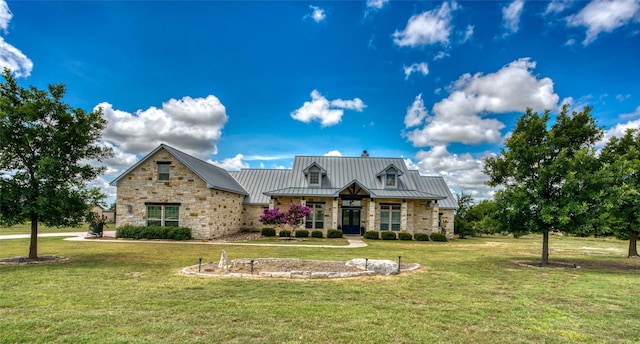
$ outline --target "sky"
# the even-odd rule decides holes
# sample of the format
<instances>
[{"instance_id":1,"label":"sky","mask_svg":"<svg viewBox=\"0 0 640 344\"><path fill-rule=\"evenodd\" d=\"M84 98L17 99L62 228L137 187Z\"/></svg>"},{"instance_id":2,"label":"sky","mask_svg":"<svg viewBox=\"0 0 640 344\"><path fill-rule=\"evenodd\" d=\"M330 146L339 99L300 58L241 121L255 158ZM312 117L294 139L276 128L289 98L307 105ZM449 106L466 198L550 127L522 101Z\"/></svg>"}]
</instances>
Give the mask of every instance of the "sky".
<instances>
[{"instance_id":1,"label":"sky","mask_svg":"<svg viewBox=\"0 0 640 344\"><path fill-rule=\"evenodd\" d=\"M233 171L242 168L291 168L294 155L329 155L358 156L366 149L372 157L403 157L409 167L424 175L443 175L453 192L469 194L477 200L490 199L495 191L484 184L483 158L497 154L517 121L527 108L556 114L564 103L577 112L592 105L592 114L606 131L605 138L622 134L626 128L640 128L640 0L534 1L244 1L0 1L0 65L11 69L22 86L32 85L45 90L48 84L66 84L65 103L90 111L101 108L107 121L101 144L114 148L114 156L103 161L108 170L90 185L98 187L113 201L117 190L108 183L162 143Z\"/></svg>"}]
</instances>

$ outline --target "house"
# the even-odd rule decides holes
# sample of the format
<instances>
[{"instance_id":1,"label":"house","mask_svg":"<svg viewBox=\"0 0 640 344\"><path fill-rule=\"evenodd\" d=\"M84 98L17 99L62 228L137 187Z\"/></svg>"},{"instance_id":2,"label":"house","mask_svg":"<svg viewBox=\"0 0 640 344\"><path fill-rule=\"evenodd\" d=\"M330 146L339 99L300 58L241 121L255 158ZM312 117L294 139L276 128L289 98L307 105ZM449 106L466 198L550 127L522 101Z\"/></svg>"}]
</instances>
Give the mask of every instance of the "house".
<instances>
[{"instance_id":1,"label":"house","mask_svg":"<svg viewBox=\"0 0 640 344\"><path fill-rule=\"evenodd\" d=\"M293 203L303 204L311 208L312 212L306 219L304 226L308 229L326 230L340 228L346 234L361 234L364 230L422 232L443 232L452 237L456 202L443 178L422 176L417 171L408 169L403 159L370 157L365 153L359 157L313 156L295 156L292 169L244 169L234 172L229 172L166 145L162 144L110 183L117 188L117 227L124 225L142 225L183 226L191 228L193 238L206 239L246 229L258 229L262 227L258 220L264 209L277 207L284 211Z\"/></svg>"}]
</instances>

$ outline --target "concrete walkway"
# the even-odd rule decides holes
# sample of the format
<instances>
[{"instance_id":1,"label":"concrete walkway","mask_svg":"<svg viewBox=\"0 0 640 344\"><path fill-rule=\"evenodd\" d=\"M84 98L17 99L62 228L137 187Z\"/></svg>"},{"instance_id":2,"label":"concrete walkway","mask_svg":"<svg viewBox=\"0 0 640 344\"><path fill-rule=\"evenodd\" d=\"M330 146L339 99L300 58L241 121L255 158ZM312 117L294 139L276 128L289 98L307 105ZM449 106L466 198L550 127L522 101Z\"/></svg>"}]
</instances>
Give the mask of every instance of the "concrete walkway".
<instances>
[{"instance_id":1,"label":"concrete walkway","mask_svg":"<svg viewBox=\"0 0 640 344\"><path fill-rule=\"evenodd\" d=\"M97 240L90 238L86 238L88 232L63 232L59 233L43 233L38 235L38 237L70 237L63 240L72 241L104 242L133 243L150 243L193 244L224 245L253 246L280 247L295 247L318 248L360 248L368 246L363 240L361 236L349 235L344 236L348 241L349 244L344 246L332 245L314 245L292 244L262 244L254 243L232 242L218 242L196 241L176 241L154 240L104 240L106 239ZM30 238L30 234L18 234L16 235L0 235L0 240L9 239L19 239ZM103 235L108 236L115 237L115 231L105 231Z\"/></svg>"}]
</instances>

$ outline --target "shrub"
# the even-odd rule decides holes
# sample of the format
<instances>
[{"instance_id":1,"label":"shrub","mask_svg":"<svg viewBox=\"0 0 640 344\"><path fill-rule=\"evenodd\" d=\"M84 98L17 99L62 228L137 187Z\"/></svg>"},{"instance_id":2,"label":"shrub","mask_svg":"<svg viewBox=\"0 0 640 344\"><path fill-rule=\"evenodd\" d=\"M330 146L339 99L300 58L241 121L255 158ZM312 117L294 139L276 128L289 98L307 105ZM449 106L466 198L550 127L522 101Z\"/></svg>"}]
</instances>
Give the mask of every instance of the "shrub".
<instances>
[{"instance_id":1,"label":"shrub","mask_svg":"<svg viewBox=\"0 0 640 344\"><path fill-rule=\"evenodd\" d=\"M445 234L437 233L432 233L430 237L430 238L432 241L443 242L447 242L448 240Z\"/></svg>"},{"instance_id":2,"label":"shrub","mask_svg":"<svg viewBox=\"0 0 640 344\"><path fill-rule=\"evenodd\" d=\"M343 237L343 233L342 230L338 229L329 229L327 232L327 238L341 238Z\"/></svg>"},{"instance_id":3,"label":"shrub","mask_svg":"<svg viewBox=\"0 0 640 344\"><path fill-rule=\"evenodd\" d=\"M412 235L409 233L405 232L402 232L398 233L398 239L401 240L412 240Z\"/></svg>"},{"instance_id":4,"label":"shrub","mask_svg":"<svg viewBox=\"0 0 640 344\"><path fill-rule=\"evenodd\" d=\"M375 231L367 231L364 233L364 237L367 239L371 239L376 240L380 239L379 232Z\"/></svg>"},{"instance_id":5,"label":"shrub","mask_svg":"<svg viewBox=\"0 0 640 344\"><path fill-rule=\"evenodd\" d=\"M309 231L307 230L296 230L295 233L295 237L298 238L305 238L309 237Z\"/></svg>"},{"instance_id":6,"label":"shrub","mask_svg":"<svg viewBox=\"0 0 640 344\"><path fill-rule=\"evenodd\" d=\"M311 233L311 237L316 238L323 238L323 231L319 230L313 230Z\"/></svg>"},{"instance_id":7,"label":"shrub","mask_svg":"<svg viewBox=\"0 0 640 344\"><path fill-rule=\"evenodd\" d=\"M272 237L276 235L276 231L274 228L270 228L271 227L267 228L262 228L261 233L262 236L268 237Z\"/></svg>"},{"instance_id":8,"label":"shrub","mask_svg":"<svg viewBox=\"0 0 640 344\"><path fill-rule=\"evenodd\" d=\"M382 231L381 234L381 239L384 240L396 240L397 238L397 236L395 232L389 231Z\"/></svg>"},{"instance_id":9,"label":"shrub","mask_svg":"<svg viewBox=\"0 0 640 344\"><path fill-rule=\"evenodd\" d=\"M414 239L417 241L429 241L429 235L425 233L415 233L414 235Z\"/></svg>"},{"instance_id":10,"label":"shrub","mask_svg":"<svg viewBox=\"0 0 640 344\"><path fill-rule=\"evenodd\" d=\"M279 237L291 237L291 231L289 230L281 230L279 233Z\"/></svg>"},{"instance_id":11,"label":"shrub","mask_svg":"<svg viewBox=\"0 0 640 344\"><path fill-rule=\"evenodd\" d=\"M128 226L130 225L117 228L116 233L116 238L143 239L154 239L177 240L187 240L191 239L191 229L184 227L171 227L149 226Z\"/></svg>"}]
</instances>

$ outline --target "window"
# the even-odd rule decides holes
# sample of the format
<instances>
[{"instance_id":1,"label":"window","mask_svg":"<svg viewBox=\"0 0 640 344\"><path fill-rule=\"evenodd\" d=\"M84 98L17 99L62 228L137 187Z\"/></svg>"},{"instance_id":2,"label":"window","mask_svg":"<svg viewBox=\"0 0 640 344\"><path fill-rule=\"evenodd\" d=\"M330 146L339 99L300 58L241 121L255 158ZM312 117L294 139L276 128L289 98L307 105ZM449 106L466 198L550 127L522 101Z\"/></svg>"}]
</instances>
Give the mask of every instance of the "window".
<instances>
[{"instance_id":1,"label":"window","mask_svg":"<svg viewBox=\"0 0 640 344\"><path fill-rule=\"evenodd\" d=\"M307 203L306 205L310 208L311 212L306 218L305 224L305 228L310 229L324 229L324 213L325 203Z\"/></svg>"},{"instance_id":2,"label":"window","mask_svg":"<svg viewBox=\"0 0 640 344\"><path fill-rule=\"evenodd\" d=\"M147 205L147 226L179 226L179 205Z\"/></svg>"},{"instance_id":3,"label":"window","mask_svg":"<svg viewBox=\"0 0 640 344\"><path fill-rule=\"evenodd\" d=\"M360 201L362 200L342 200L342 206L345 207L361 207L362 202Z\"/></svg>"},{"instance_id":4,"label":"window","mask_svg":"<svg viewBox=\"0 0 640 344\"><path fill-rule=\"evenodd\" d=\"M387 230L400 231L401 206L399 204L380 204L380 230Z\"/></svg>"},{"instance_id":5,"label":"window","mask_svg":"<svg viewBox=\"0 0 640 344\"><path fill-rule=\"evenodd\" d=\"M391 172L387 172L386 175L385 187L396 187L396 173Z\"/></svg>"},{"instance_id":6,"label":"window","mask_svg":"<svg viewBox=\"0 0 640 344\"><path fill-rule=\"evenodd\" d=\"M158 165L158 180L161 181L166 181L170 180L170 163L168 162L158 162L157 167Z\"/></svg>"},{"instance_id":7,"label":"window","mask_svg":"<svg viewBox=\"0 0 640 344\"><path fill-rule=\"evenodd\" d=\"M312 185L320 185L320 172L318 171L310 171L309 174L309 184Z\"/></svg>"}]
</instances>

